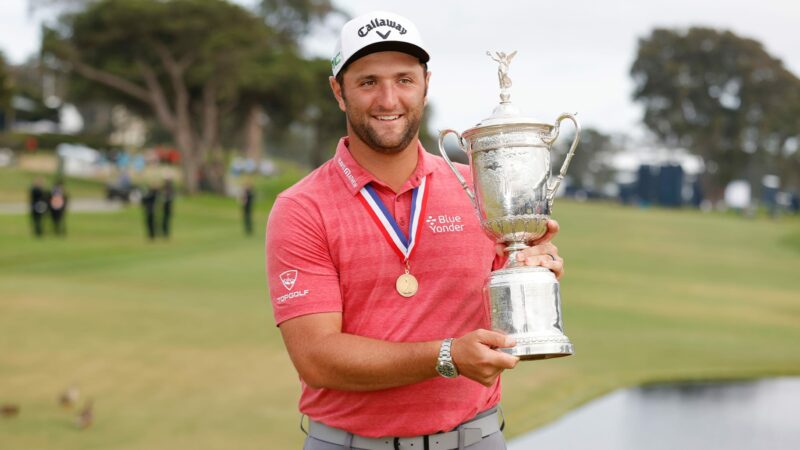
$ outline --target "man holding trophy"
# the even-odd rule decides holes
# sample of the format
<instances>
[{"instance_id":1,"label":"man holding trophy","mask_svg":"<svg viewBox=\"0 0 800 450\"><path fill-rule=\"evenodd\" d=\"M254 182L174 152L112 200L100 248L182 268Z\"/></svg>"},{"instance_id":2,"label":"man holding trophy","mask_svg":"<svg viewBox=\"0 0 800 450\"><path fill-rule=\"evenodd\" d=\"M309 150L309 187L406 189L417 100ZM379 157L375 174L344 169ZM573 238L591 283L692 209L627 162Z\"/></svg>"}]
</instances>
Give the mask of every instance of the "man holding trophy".
<instances>
[{"instance_id":1,"label":"man holding trophy","mask_svg":"<svg viewBox=\"0 0 800 450\"><path fill-rule=\"evenodd\" d=\"M332 64L331 89L347 120L347 135L340 140L334 157L277 198L267 225L267 272L274 314L289 354L301 380L300 412L309 417L305 449L505 449L497 407L500 400L500 374L522 360L549 357L517 352L516 332L525 340L530 329L509 311L497 309L518 299L501 294L510 286L504 271L517 272L526 268L546 272L551 292L563 272L563 262L551 240L559 227L532 198L517 203L530 210L534 225L493 233L488 230L500 219L487 216L489 184L476 179L477 197L463 179L473 177L469 168L429 154L420 146L418 133L430 78L427 68L429 54L414 24L399 15L379 11L357 17L343 26ZM475 152L483 145L484 129L458 138ZM495 318L510 317L509 326L497 326ZM557 132L539 136L548 143ZM494 147L484 153L498 153Z\"/></svg>"}]
</instances>

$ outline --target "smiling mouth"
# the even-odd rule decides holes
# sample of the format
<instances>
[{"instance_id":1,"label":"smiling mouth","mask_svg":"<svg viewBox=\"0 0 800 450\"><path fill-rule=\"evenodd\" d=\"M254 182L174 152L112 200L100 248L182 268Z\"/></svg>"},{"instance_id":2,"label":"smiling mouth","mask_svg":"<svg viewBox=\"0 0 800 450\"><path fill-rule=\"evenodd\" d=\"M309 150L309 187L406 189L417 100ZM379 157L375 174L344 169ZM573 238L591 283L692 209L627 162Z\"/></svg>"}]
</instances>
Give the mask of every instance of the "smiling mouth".
<instances>
[{"instance_id":1,"label":"smiling mouth","mask_svg":"<svg viewBox=\"0 0 800 450\"><path fill-rule=\"evenodd\" d=\"M399 119L402 115L380 115L378 116L372 116L375 118L380 121L391 121Z\"/></svg>"}]
</instances>

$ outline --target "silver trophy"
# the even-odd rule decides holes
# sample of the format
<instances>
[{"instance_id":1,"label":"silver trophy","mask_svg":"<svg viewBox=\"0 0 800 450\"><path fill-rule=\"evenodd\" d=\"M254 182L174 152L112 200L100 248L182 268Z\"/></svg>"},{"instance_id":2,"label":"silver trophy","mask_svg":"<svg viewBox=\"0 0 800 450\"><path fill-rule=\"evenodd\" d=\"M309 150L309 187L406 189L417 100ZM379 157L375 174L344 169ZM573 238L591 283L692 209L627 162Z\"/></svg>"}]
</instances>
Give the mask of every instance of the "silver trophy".
<instances>
[{"instance_id":1,"label":"silver trophy","mask_svg":"<svg viewBox=\"0 0 800 450\"><path fill-rule=\"evenodd\" d=\"M525 360L545 359L571 355L574 348L563 330L558 280L547 268L526 266L516 260L516 255L536 239L545 234L554 198L579 141L580 125L573 115L565 113L558 117L554 125L522 116L510 101L508 67L516 53L486 53L499 63L500 102L491 116L463 133L448 129L441 131L439 137L439 150L473 203L484 231L493 239L506 245L508 260L504 268L492 272L485 283L484 291L491 308L492 327L514 337L517 343L515 347L498 349ZM551 146L558 137L560 124L565 119L571 120L576 128L576 134L558 176L551 180ZM460 147L468 155L473 181L474 193L444 151L443 143L445 135L455 133Z\"/></svg>"}]
</instances>

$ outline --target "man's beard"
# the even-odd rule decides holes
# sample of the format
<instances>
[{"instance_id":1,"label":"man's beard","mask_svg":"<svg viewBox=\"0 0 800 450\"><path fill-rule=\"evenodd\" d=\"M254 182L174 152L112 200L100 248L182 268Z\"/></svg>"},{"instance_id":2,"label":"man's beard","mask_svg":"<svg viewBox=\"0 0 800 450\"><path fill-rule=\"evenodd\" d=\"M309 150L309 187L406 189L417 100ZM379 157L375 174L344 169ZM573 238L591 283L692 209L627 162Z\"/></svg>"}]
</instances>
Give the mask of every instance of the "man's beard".
<instances>
[{"instance_id":1,"label":"man's beard","mask_svg":"<svg viewBox=\"0 0 800 450\"><path fill-rule=\"evenodd\" d=\"M364 120L351 116L348 111L348 120L355 134L368 146L379 153L388 154L398 153L408 147L411 142L415 139L419 130L421 121L421 113L422 107L415 110L408 110L404 117L407 121L407 125L396 142L391 142L392 139L383 137L369 124L369 119Z\"/></svg>"}]
</instances>

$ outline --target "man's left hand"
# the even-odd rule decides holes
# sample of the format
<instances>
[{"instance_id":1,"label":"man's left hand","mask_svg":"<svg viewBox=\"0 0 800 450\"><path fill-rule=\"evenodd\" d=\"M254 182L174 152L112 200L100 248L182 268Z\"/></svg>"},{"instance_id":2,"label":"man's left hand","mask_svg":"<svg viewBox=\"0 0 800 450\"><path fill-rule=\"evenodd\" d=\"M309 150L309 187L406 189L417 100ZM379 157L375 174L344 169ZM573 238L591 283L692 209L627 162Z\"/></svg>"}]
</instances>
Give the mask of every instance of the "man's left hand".
<instances>
[{"instance_id":1,"label":"man's left hand","mask_svg":"<svg viewBox=\"0 0 800 450\"><path fill-rule=\"evenodd\" d=\"M517 254L517 261L522 262L528 266L539 266L544 267L552 271L559 280L564 273L564 260L559 256L557 247L551 241L559 231L559 225L555 220L549 219L547 222L547 231L543 236L530 243L530 247ZM499 244L497 248L498 254L502 255L505 246Z\"/></svg>"}]
</instances>

